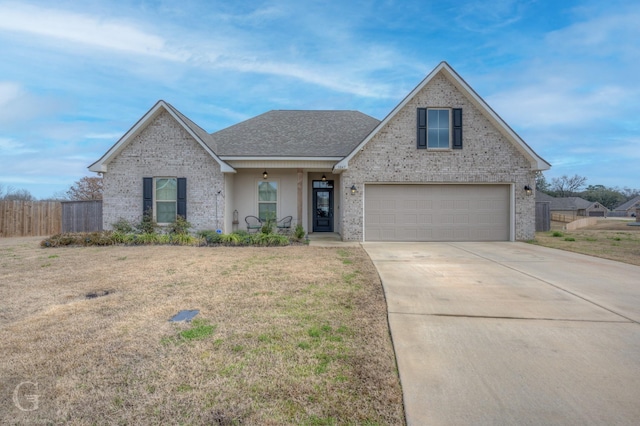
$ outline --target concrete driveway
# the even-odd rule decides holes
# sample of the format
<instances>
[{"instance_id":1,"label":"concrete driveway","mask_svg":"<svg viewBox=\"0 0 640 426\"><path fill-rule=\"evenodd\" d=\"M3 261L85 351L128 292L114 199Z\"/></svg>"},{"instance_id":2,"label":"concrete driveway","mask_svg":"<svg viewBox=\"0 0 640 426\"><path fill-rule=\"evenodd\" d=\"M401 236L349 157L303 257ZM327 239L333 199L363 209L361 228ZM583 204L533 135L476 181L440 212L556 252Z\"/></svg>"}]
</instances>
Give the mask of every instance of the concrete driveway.
<instances>
[{"instance_id":1,"label":"concrete driveway","mask_svg":"<svg viewBox=\"0 0 640 426\"><path fill-rule=\"evenodd\" d=\"M506 243L362 243L380 273L387 299L392 337L397 356L408 425L640 425L640 267L526 244Z\"/></svg>"}]
</instances>

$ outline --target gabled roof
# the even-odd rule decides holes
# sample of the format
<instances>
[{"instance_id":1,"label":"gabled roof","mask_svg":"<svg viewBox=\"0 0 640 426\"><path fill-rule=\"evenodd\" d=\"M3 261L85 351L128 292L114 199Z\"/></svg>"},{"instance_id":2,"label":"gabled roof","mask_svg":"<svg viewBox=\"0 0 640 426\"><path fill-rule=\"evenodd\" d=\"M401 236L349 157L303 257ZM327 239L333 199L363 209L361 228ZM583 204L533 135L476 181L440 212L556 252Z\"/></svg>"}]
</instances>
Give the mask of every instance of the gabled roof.
<instances>
[{"instance_id":1,"label":"gabled roof","mask_svg":"<svg viewBox=\"0 0 640 426\"><path fill-rule=\"evenodd\" d=\"M89 170L95 172L107 172L109 162L120 152L158 116L163 111L167 111L202 147L220 166L223 173L235 173L235 169L230 166L219 158L214 151L215 143L209 134L190 120L171 105L162 100L160 100L96 162L89 166Z\"/></svg>"},{"instance_id":2,"label":"gabled roof","mask_svg":"<svg viewBox=\"0 0 640 426\"><path fill-rule=\"evenodd\" d=\"M453 69L449 64L443 61L412 91L391 111L365 139L347 156L335 166L334 171L339 172L348 168L349 161L391 120L436 76L441 73L465 95L515 146L530 162L532 166L532 170L547 170L552 166L539 156L521 139L519 135L504 122L498 115Z\"/></svg>"},{"instance_id":3,"label":"gabled roof","mask_svg":"<svg viewBox=\"0 0 640 426\"><path fill-rule=\"evenodd\" d=\"M541 202L550 202L550 210L563 211L568 211L585 210L598 203L586 200L580 197L553 197L540 191L536 191L536 201Z\"/></svg>"},{"instance_id":4,"label":"gabled roof","mask_svg":"<svg viewBox=\"0 0 640 426\"><path fill-rule=\"evenodd\" d=\"M640 203L640 195L639 195L624 203L614 209L614 211L625 211L625 212L636 205L636 203Z\"/></svg>"},{"instance_id":5,"label":"gabled roof","mask_svg":"<svg viewBox=\"0 0 640 426\"><path fill-rule=\"evenodd\" d=\"M222 158L255 157L265 158L312 157L332 158L337 161L353 150L378 124L379 120L357 111L297 110L273 110L211 134L213 140L217 147L216 151Z\"/></svg>"}]
</instances>

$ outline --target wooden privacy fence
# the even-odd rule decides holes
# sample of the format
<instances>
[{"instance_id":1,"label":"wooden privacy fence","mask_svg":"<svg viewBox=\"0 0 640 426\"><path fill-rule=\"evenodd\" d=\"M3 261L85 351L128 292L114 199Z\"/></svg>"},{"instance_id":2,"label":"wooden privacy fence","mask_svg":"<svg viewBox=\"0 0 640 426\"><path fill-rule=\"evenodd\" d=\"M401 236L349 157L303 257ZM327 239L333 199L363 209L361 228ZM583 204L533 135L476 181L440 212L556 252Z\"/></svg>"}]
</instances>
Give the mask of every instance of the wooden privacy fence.
<instances>
[{"instance_id":1,"label":"wooden privacy fence","mask_svg":"<svg viewBox=\"0 0 640 426\"><path fill-rule=\"evenodd\" d=\"M560 222L569 223L575 220L576 220L577 217L573 215L567 215L556 213L552 213L551 216L551 220L554 221Z\"/></svg>"},{"instance_id":2,"label":"wooden privacy fence","mask_svg":"<svg viewBox=\"0 0 640 426\"><path fill-rule=\"evenodd\" d=\"M32 201L4 200L0 202L0 237L39 236L52 235L61 232L62 212L61 203L54 201Z\"/></svg>"},{"instance_id":3,"label":"wooden privacy fence","mask_svg":"<svg viewBox=\"0 0 640 426\"><path fill-rule=\"evenodd\" d=\"M536 202L535 209L535 232L545 232L551 229L550 222L551 224L550 203L548 202Z\"/></svg>"},{"instance_id":4,"label":"wooden privacy fence","mask_svg":"<svg viewBox=\"0 0 640 426\"><path fill-rule=\"evenodd\" d=\"M93 232L102 230L102 200L92 200L90 201L66 201L62 202L62 232Z\"/></svg>"}]
</instances>

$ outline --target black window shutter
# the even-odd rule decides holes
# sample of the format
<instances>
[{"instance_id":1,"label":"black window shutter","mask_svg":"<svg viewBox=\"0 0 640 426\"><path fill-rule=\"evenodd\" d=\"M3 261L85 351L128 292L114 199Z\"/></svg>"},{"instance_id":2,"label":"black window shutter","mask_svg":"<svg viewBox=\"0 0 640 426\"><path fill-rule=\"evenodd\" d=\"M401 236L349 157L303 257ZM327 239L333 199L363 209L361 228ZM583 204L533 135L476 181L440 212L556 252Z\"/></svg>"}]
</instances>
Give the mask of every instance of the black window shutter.
<instances>
[{"instance_id":1,"label":"black window shutter","mask_svg":"<svg viewBox=\"0 0 640 426\"><path fill-rule=\"evenodd\" d=\"M153 210L153 178L147 177L143 177L143 215Z\"/></svg>"},{"instance_id":2,"label":"black window shutter","mask_svg":"<svg viewBox=\"0 0 640 426\"><path fill-rule=\"evenodd\" d=\"M417 149L427 149L427 108L417 108Z\"/></svg>"},{"instance_id":3,"label":"black window shutter","mask_svg":"<svg viewBox=\"0 0 640 426\"><path fill-rule=\"evenodd\" d=\"M453 114L453 127L452 125L453 133L453 149L463 149L462 130L462 108L455 108L452 110Z\"/></svg>"},{"instance_id":4,"label":"black window shutter","mask_svg":"<svg viewBox=\"0 0 640 426\"><path fill-rule=\"evenodd\" d=\"M187 178L177 178L177 215L182 216L186 221L187 217Z\"/></svg>"}]
</instances>

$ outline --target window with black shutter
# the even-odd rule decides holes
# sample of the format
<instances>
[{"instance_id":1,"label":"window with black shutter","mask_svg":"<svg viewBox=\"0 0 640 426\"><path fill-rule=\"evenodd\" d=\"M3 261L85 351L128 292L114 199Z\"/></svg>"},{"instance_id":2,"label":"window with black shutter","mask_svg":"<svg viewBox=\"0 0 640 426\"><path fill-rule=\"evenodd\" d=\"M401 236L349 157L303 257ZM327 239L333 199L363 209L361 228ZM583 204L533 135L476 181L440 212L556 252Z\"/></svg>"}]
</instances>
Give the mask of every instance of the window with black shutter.
<instances>
[{"instance_id":1,"label":"window with black shutter","mask_svg":"<svg viewBox=\"0 0 640 426\"><path fill-rule=\"evenodd\" d=\"M177 214L187 219L187 183L186 178L165 177L147 178L143 178L143 214L147 214L152 213L154 219L161 224L171 223L176 220Z\"/></svg>"},{"instance_id":2,"label":"window with black shutter","mask_svg":"<svg viewBox=\"0 0 640 426\"><path fill-rule=\"evenodd\" d=\"M462 108L417 108L417 149L439 150L462 149Z\"/></svg>"}]
</instances>

